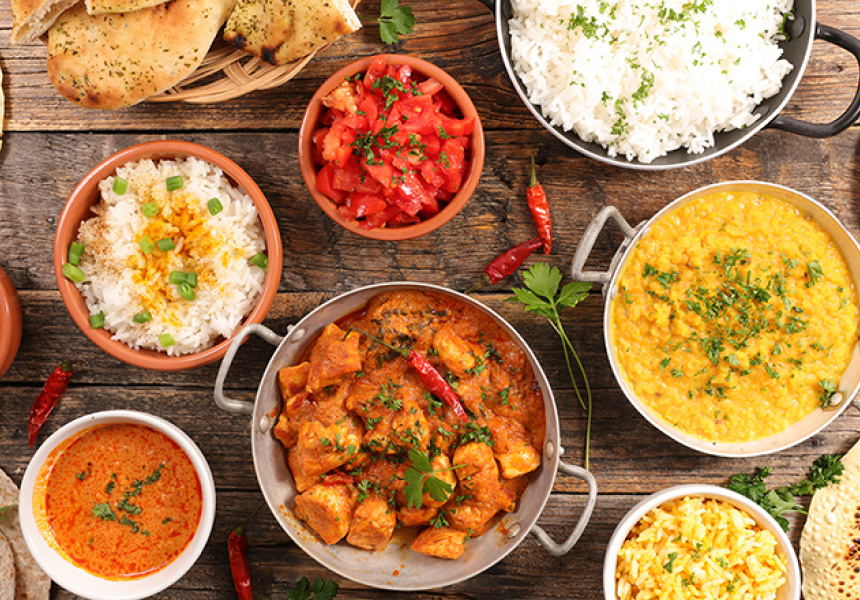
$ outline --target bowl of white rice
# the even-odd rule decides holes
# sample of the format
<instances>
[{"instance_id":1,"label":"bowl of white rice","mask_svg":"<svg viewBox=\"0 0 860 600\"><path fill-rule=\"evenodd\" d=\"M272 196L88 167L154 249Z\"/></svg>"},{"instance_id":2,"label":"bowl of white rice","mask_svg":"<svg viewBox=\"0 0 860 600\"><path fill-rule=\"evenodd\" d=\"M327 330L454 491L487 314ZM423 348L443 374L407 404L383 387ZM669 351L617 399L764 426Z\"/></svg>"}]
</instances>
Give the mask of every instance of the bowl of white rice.
<instances>
[{"instance_id":1,"label":"bowl of white rice","mask_svg":"<svg viewBox=\"0 0 860 600\"><path fill-rule=\"evenodd\" d=\"M834 136L854 123L860 115L860 89L846 112L830 124L813 124L780 115L801 80L815 39L822 39L846 49L860 60L860 40L816 21L815 0L663 0L653 3L624 0L496 0L488 3L495 9L499 42L505 66L516 91L534 117L559 140L585 155L616 166L646 170L659 170L692 165L729 152L766 126L816 138Z\"/></svg>"},{"instance_id":2,"label":"bowl of white rice","mask_svg":"<svg viewBox=\"0 0 860 600\"><path fill-rule=\"evenodd\" d=\"M742 598L755 598L759 600L800 600L801 578L797 557L789 538L772 516L756 503L741 495L721 487L699 483L666 488L647 497L630 510L612 533L604 559L603 582L605 600L661 599L671 589L671 597L681 599L712 598L716 600L738 600Z\"/></svg>"},{"instance_id":3,"label":"bowl of white rice","mask_svg":"<svg viewBox=\"0 0 860 600\"><path fill-rule=\"evenodd\" d=\"M262 322L276 295L282 269L282 249L279 231L271 209L258 185L236 163L211 149L190 142L167 140L138 144L110 156L89 172L70 195L57 226L54 248L54 266L60 293L75 323L98 346L116 358L133 365L156 370L182 370L204 365L223 357L234 334L245 324Z\"/></svg>"}]
</instances>

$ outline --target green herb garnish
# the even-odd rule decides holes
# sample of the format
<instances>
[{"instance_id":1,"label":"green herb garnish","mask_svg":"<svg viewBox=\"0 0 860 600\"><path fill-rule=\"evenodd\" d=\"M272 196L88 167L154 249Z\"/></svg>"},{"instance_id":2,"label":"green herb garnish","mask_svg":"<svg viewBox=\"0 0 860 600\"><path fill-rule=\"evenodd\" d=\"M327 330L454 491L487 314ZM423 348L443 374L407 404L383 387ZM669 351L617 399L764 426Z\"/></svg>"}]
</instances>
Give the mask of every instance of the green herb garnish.
<instances>
[{"instance_id":1,"label":"green herb garnish","mask_svg":"<svg viewBox=\"0 0 860 600\"><path fill-rule=\"evenodd\" d=\"M380 39L387 44L394 44L400 41L398 35L405 35L411 33L415 24L415 18L411 8L407 6L399 6L398 0L382 0L380 8L380 17L378 18Z\"/></svg>"},{"instance_id":2,"label":"green herb garnish","mask_svg":"<svg viewBox=\"0 0 860 600\"><path fill-rule=\"evenodd\" d=\"M454 466L440 469L434 469L428 456L421 452L414 449L408 449L408 456L412 464L406 471L403 477L406 482L404 489L407 501L407 506L411 508L421 508L423 504L423 495L428 494L434 500L438 502L445 502L453 491L453 486L435 476L435 474L455 469L463 465Z\"/></svg>"}]
</instances>

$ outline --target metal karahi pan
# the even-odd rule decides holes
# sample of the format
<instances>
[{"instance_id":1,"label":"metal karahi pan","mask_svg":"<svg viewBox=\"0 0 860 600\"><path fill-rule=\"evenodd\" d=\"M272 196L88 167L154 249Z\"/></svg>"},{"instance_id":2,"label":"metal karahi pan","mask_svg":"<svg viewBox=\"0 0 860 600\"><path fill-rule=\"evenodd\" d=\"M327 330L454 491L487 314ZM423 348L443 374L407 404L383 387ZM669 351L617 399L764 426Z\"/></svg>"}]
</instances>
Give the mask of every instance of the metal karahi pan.
<instances>
[{"instance_id":1,"label":"metal karahi pan","mask_svg":"<svg viewBox=\"0 0 860 600\"><path fill-rule=\"evenodd\" d=\"M632 227L614 206L604 207L587 227L572 259L571 272L573 279L602 284L605 301L603 324L606 350L615 377L628 400L646 420L672 439L690 448L708 454L733 458L757 456L777 452L805 441L831 423L847 408L860 389L860 343L855 343L853 356L840 381L830 409L817 409L784 431L767 437L741 443L719 443L696 438L673 427L650 410L627 383L619 367L617 355L611 340L611 304L618 291L618 280L625 265L637 244L657 222L683 205L707 195L723 192L753 192L775 197L796 207L810 216L829 233L842 252L850 271L856 289L860 290L860 246L855 238L827 208L812 198L784 186L760 181L730 181L710 185L688 193L671 202L650 219ZM584 270L587 260L602 229L611 218L625 236L606 272Z\"/></svg>"},{"instance_id":2,"label":"metal karahi pan","mask_svg":"<svg viewBox=\"0 0 860 600\"><path fill-rule=\"evenodd\" d=\"M562 462L558 416L551 388L544 373L530 348L518 333L495 312L469 297L439 286L407 282L394 282L366 286L338 296L309 313L282 337L261 325L254 324L245 328L236 336L222 363L216 381L214 395L217 406L228 412L250 414L252 422L252 452L258 481L272 514L297 545L324 566L342 576L366 585L384 589L414 591L451 585L472 577L500 561L531 533L548 552L556 556L566 554L578 540L589 520L596 502L597 488L594 478L587 470ZM476 308L490 317L521 346L533 370L542 392L546 414L546 436L541 465L519 502L517 510L503 517L498 525L483 535L468 542L466 552L460 559L453 561L424 556L409 550L410 532L398 530L383 552L370 552L342 543L330 546L321 541L312 530L293 516L292 510L296 493L292 477L287 467L284 448L272 433L282 407L277 384L278 369L298 363L307 348L328 324L362 307L376 294L402 289L414 289L453 297ZM558 470L583 480L589 489L587 502L573 530L564 543L558 545L536 524L551 493ZM249 335L256 335L277 347L262 378L254 404L224 397L223 385L236 353Z\"/></svg>"},{"instance_id":3,"label":"metal karahi pan","mask_svg":"<svg viewBox=\"0 0 860 600\"><path fill-rule=\"evenodd\" d=\"M794 67L784 78L782 87L777 94L759 104L755 112L760 118L748 128L715 134L715 144L700 154L688 154L685 148L679 148L649 163L627 159L623 156L610 156L604 148L598 144L583 141L573 132L551 125L541 112L541 107L530 103L527 89L513 68L511 53L511 39L508 24L513 12L510 0L481 0L495 15L498 40L505 67L520 98L533 115L548 131L565 144L587 156L608 164L638 170L664 170L693 165L729 152L766 127L783 130L807 137L818 138L832 137L851 126L860 116L860 85L847 111L829 124L816 124L785 117L779 114L787 104L799 84L809 58L814 40L819 39L836 45L848 51L860 62L860 41L842 31L817 22L815 0L794 0L794 19L785 23L789 40L780 43L784 56Z\"/></svg>"}]
</instances>

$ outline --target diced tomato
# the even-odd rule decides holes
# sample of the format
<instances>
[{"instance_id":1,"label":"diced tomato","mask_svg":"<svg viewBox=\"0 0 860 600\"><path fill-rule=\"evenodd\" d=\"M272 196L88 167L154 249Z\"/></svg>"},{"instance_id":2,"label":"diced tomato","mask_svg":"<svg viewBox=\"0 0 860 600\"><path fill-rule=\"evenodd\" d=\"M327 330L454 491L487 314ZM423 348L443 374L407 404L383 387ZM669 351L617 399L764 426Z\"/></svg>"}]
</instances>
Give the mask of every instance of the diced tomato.
<instances>
[{"instance_id":1,"label":"diced tomato","mask_svg":"<svg viewBox=\"0 0 860 600\"><path fill-rule=\"evenodd\" d=\"M354 81L327 100L328 109L321 120L321 128L313 133L314 159L322 166L317 177L317 189L338 205L338 211L344 219L359 221L367 229L385 226L396 227L412 224L437 214L444 203L449 202L460 188L467 168L468 153L475 124L474 118L457 119L457 107L440 82L432 78L415 80L409 65L388 65L384 56L376 56L362 79Z\"/></svg>"},{"instance_id":2,"label":"diced tomato","mask_svg":"<svg viewBox=\"0 0 860 600\"><path fill-rule=\"evenodd\" d=\"M317 174L316 183L316 187L318 192L328 197L338 205L342 203L345 196L344 192L335 188L333 182L334 174L337 169L334 164L325 164Z\"/></svg>"}]
</instances>

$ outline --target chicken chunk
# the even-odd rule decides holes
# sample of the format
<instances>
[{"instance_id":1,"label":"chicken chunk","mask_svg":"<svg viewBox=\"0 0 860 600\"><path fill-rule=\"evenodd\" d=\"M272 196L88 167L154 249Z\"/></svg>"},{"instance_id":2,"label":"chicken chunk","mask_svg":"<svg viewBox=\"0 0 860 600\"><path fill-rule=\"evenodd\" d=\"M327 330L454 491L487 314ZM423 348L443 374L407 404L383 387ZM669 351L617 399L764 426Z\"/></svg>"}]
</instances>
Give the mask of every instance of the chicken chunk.
<instances>
[{"instance_id":1,"label":"chicken chunk","mask_svg":"<svg viewBox=\"0 0 860 600\"><path fill-rule=\"evenodd\" d=\"M497 495L500 488L498 468L495 461L492 450L488 445L481 443L470 443L456 448L452 463L457 467L456 474L465 493L480 501L491 500Z\"/></svg>"},{"instance_id":2,"label":"chicken chunk","mask_svg":"<svg viewBox=\"0 0 860 600\"><path fill-rule=\"evenodd\" d=\"M447 456L441 454L434 458L431 464L435 472L433 476L452 487L450 492L448 492L445 499L441 501L436 500L431 497L429 493L423 495L422 502L423 506L432 507L439 507L445 504L452 494L457 484L457 479L451 467L451 463Z\"/></svg>"},{"instance_id":3,"label":"chicken chunk","mask_svg":"<svg viewBox=\"0 0 860 600\"><path fill-rule=\"evenodd\" d=\"M318 421L305 421L301 423L297 444L290 449L288 460L298 491L302 492L318 480L320 475L338 467L357 456L361 443L362 431L351 417L345 416L343 419L327 427Z\"/></svg>"},{"instance_id":4,"label":"chicken chunk","mask_svg":"<svg viewBox=\"0 0 860 600\"><path fill-rule=\"evenodd\" d=\"M412 550L425 555L449 559L457 559L462 555L465 549L465 542L468 536L467 532L444 527L442 528L427 528L418 535L411 545Z\"/></svg>"},{"instance_id":5,"label":"chicken chunk","mask_svg":"<svg viewBox=\"0 0 860 600\"><path fill-rule=\"evenodd\" d=\"M278 382L281 396L284 401L304 391L307 385L310 368L310 362L302 362L300 364L280 369L278 373Z\"/></svg>"},{"instance_id":6,"label":"chicken chunk","mask_svg":"<svg viewBox=\"0 0 860 600\"><path fill-rule=\"evenodd\" d=\"M472 374L479 363L479 357L482 352L481 348L457 335L450 326L443 326L436 333L433 339L433 347L438 353L440 359L457 377L463 377L468 374Z\"/></svg>"},{"instance_id":7,"label":"chicken chunk","mask_svg":"<svg viewBox=\"0 0 860 600\"><path fill-rule=\"evenodd\" d=\"M360 503L354 514L352 524L347 537L347 542L358 547L371 550L381 550L385 548L393 533L396 523L396 516L385 498L379 495L372 495Z\"/></svg>"},{"instance_id":8,"label":"chicken chunk","mask_svg":"<svg viewBox=\"0 0 860 600\"><path fill-rule=\"evenodd\" d=\"M494 443L493 452L500 465L502 477L512 479L531 472L538 468L541 462L540 455L527 439L522 426L518 421L497 416L490 420L490 428Z\"/></svg>"},{"instance_id":9,"label":"chicken chunk","mask_svg":"<svg viewBox=\"0 0 860 600\"><path fill-rule=\"evenodd\" d=\"M404 506L398 510L397 518L402 522L403 526L425 526L429 525L432 519L436 517L438 513L438 509L433 507L411 508Z\"/></svg>"},{"instance_id":10,"label":"chicken chunk","mask_svg":"<svg viewBox=\"0 0 860 600\"><path fill-rule=\"evenodd\" d=\"M309 393L313 393L327 386L340 382L344 376L361 370L362 366L361 354L359 348L360 335L354 331L347 334L335 324L331 323L324 330L313 347L310 356L310 367L306 389Z\"/></svg>"},{"instance_id":11,"label":"chicken chunk","mask_svg":"<svg viewBox=\"0 0 860 600\"><path fill-rule=\"evenodd\" d=\"M334 544L346 536L350 529L355 509L357 493L353 486L343 483L331 485L323 484L316 484L295 498L295 514L297 518L305 522L328 544Z\"/></svg>"}]
</instances>

